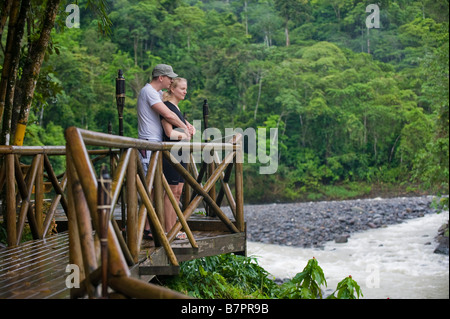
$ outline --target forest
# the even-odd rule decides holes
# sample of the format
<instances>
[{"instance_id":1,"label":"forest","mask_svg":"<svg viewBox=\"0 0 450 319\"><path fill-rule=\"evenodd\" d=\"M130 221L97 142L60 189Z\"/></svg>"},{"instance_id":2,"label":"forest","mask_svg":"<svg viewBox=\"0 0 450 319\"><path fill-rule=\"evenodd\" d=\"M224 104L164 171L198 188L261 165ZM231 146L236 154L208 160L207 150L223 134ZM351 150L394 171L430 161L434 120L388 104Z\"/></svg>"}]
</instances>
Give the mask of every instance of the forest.
<instances>
[{"instance_id":1,"label":"forest","mask_svg":"<svg viewBox=\"0 0 450 319\"><path fill-rule=\"evenodd\" d=\"M448 194L449 168L449 46L449 1L413 0L378 0L379 27L368 28L371 12L365 9L375 1L343 0L92 0L28 0L30 4L18 57L17 86L26 75L28 59L48 2L59 2L58 10L45 52L27 118L23 145L65 145L64 131L69 125L106 133L110 122L114 134L118 134L118 120L115 96L115 82L118 70L123 70L126 83L124 118L124 136L137 137L136 101L140 90L149 80L153 67L160 63L171 64L176 73L188 80L188 96L179 106L190 121L202 119L202 103L207 98L209 106L209 126L223 131L227 128L278 128L278 168L275 174L259 175L259 163L245 163L245 198L247 203L329 199L367 196L375 191L398 190ZM2 115L1 144L13 144L14 112L7 117L6 107ZM0 68L5 69L8 25L2 3ZM73 26L71 12L65 9L73 2L79 7L79 24ZM273 142L268 135L265 144L270 148Z\"/></svg>"}]
</instances>

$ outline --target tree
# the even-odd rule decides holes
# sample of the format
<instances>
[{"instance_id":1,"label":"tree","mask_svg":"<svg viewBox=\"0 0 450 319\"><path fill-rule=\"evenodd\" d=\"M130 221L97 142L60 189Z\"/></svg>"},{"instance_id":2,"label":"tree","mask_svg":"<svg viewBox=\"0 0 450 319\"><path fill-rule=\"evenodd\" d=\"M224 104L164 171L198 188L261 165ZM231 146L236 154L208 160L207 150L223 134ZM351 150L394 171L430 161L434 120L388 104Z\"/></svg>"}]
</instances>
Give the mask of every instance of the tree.
<instances>
[{"instance_id":1,"label":"tree","mask_svg":"<svg viewBox=\"0 0 450 319\"><path fill-rule=\"evenodd\" d=\"M290 46L289 29L289 23L292 21L299 23L307 21L310 17L310 12L309 14L310 9L308 5L308 0L274 0L276 9L280 11L281 16L284 18L284 22L286 41L286 46Z\"/></svg>"},{"instance_id":2,"label":"tree","mask_svg":"<svg viewBox=\"0 0 450 319\"><path fill-rule=\"evenodd\" d=\"M2 71L2 75L0 83L0 119L2 123L2 128L0 139L1 144L8 145L12 142L16 145L22 145L36 87L44 58L51 48L51 32L54 27L60 9L60 5L66 2L62 0L47 0L42 5L40 1L25 0L19 1L5 0L1 8L1 35L5 26L8 25L8 33ZM109 31L109 20L106 15L106 0L88 0L86 5L92 10L99 14L105 31ZM21 74L18 78L19 61L21 57L24 61L21 70ZM25 42L23 40L25 26L27 26L27 37Z\"/></svg>"},{"instance_id":3,"label":"tree","mask_svg":"<svg viewBox=\"0 0 450 319\"><path fill-rule=\"evenodd\" d=\"M1 77L0 86L0 120L3 119L3 129L0 138L1 144L9 144L10 138L15 86L20 55L21 45L27 13L30 6L30 0L18 1L6 0L2 8L1 16L2 24L2 32L9 14L8 33Z\"/></svg>"},{"instance_id":4,"label":"tree","mask_svg":"<svg viewBox=\"0 0 450 319\"><path fill-rule=\"evenodd\" d=\"M204 11L197 7L192 7L182 6L184 7L179 7L174 10L175 12L174 20L179 21L180 25L179 29L182 34L185 35L187 43L187 50L190 51L191 47L191 40L193 36L195 30L205 25L205 21L204 19L205 15Z\"/></svg>"}]
</instances>

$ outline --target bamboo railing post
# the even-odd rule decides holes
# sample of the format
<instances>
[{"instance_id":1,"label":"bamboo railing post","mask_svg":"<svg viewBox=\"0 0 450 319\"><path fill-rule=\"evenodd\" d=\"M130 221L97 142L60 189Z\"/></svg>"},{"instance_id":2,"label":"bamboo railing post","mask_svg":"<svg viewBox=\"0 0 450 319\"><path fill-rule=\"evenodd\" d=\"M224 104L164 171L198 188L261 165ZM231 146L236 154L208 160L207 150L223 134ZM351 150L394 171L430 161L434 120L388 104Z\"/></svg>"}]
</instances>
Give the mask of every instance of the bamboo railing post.
<instances>
[{"instance_id":1,"label":"bamboo railing post","mask_svg":"<svg viewBox=\"0 0 450 319\"><path fill-rule=\"evenodd\" d=\"M132 148L130 159L127 167L126 184L127 209L127 236L126 236L129 249L133 257L135 264L138 260L139 249L137 235L138 237L137 218L137 193L136 184L137 162L136 150Z\"/></svg>"},{"instance_id":2,"label":"bamboo railing post","mask_svg":"<svg viewBox=\"0 0 450 319\"><path fill-rule=\"evenodd\" d=\"M44 176L43 172L44 168L44 162L42 155L37 168L37 172L35 184L35 192L34 215L35 215L38 238L41 239L43 238L43 224L44 220L43 213L44 189Z\"/></svg>"},{"instance_id":3,"label":"bamboo railing post","mask_svg":"<svg viewBox=\"0 0 450 319\"><path fill-rule=\"evenodd\" d=\"M215 170L214 155L213 157L214 151L212 147L208 155L209 164L207 164L207 180L212 177ZM215 202L216 198L216 192L215 185L213 185L210 190L209 193L210 196ZM208 207L207 213L208 211L208 216L212 217L216 217L216 215L213 209L209 208Z\"/></svg>"},{"instance_id":4,"label":"bamboo railing post","mask_svg":"<svg viewBox=\"0 0 450 319\"><path fill-rule=\"evenodd\" d=\"M236 219L237 227L241 232L245 232L244 209L244 199L243 194L244 190L243 187L243 158L242 139L238 138L235 142L239 146L236 151L235 164L235 188L236 194L235 198L236 202Z\"/></svg>"},{"instance_id":5,"label":"bamboo railing post","mask_svg":"<svg viewBox=\"0 0 450 319\"><path fill-rule=\"evenodd\" d=\"M139 172L142 167L142 171L138 177L145 186L146 184L146 192L148 192L148 195L151 199L152 193L152 189L156 170L157 152L152 152L148 169L147 174L145 177L141 163L138 163ZM138 247L140 247L142 242L143 234L145 227L146 221L148 221L147 215L147 211L146 206L142 204L139 208L138 217ZM154 227L151 224L150 227ZM145 184L144 183L145 180Z\"/></svg>"},{"instance_id":6,"label":"bamboo railing post","mask_svg":"<svg viewBox=\"0 0 450 319\"><path fill-rule=\"evenodd\" d=\"M68 220L69 246L69 263L73 265L77 265L79 270L80 277L80 281L84 280L85 274L82 253L79 234L78 227L75 204L75 200L73 194L73 189L72 184L75 183L73 174L74 172L73 162L69 150L66 155L66 168L68 179L68 190L67 194L68 210L67 214ZM75 293L73 288L71 291L71 297L75 298Z\"/></svg>"},{"instance_id":7,"label":"bamboo railing post","mask_svg":"<svg viewBox=\"0 0 450 319\"><path fill-rule=\"evenodd\" d=\"M161 177L163 173L162 156L162 152L158 152L157 157L157 163L155 175L154 180L154 190L153 188L154 196L155 210L161 225L165 225L164 206L164 192L162 184L162 180ZM159 246L162 244L156 240L155 245Z\"/></svg>"},{"instance_id":8,"label":"bamboo railing post","mask_svg":"<svg viewBox=\"0 0 450 319\"><path fill-rule=\"evenodd\" d=\"M5 164L6 158L6 156L0 156L0 163L2 164L0 167L0 191L2 191L5 184L6 178L6 167L7 165Z\"/></svg>"},{"instance_id":9,"label":"bamboo railing post","mask_svg":"<svg viewBox=\"0 0 450 319\"><path fill-rule=\"evenodd\" d=\"M96 270L98 267L93 234L93 230L91 216L85 195L80 184L79 174L71 168L72 181L71 184L72 197L75 204L76 223L78 227L78 233L84 268L85 276L84 284L87 292L90 297L97 297L97 293L95 288L89 280L89 274Z\"/></svg>"},{"instance_id":10,"label":"bamboo railing post","mask_svg":"<svg viewBox=\"0 0 450 319\"><path fill-rule=\"evenodd\" d=\"M5 156L6 174L6 220L7 238L7 242L8 246L14 246L17 244L16 221L16 209L15 186L15 154L8 154Z\"/></svg>"},{"instance_id":11,"label":"bamboo railing post","mask_svg":"<svg viewBox=\"0 0 450 319\"><path fill-rule=\"evenodd\" d=\"M111 181L110 176L107 171L104 165L101 170L100 177L98 182L97 191L98 205L97 207L100 232L99 233L101 249L101 264L102 286L102 297L105 298L108 296L108 233L108 227L110 222L111 202Z\"/></svg>"},{"instance_id":12,"label":"bamboo railing post","mask_svg":"<svg viewBox=\"0 0 450 319\"><path fill-rule=\"evenodd\" d=\"M191 192L191 188L189 184L185 183L184 183L182 195L182 206L184 210L187 206L188 206L190 202ZM188 164L187 162L188 168L188 170L193 171L191 166L195 166L195 163L191 162L189 162ZM190 155L192 155L191 153Z\"/></svg>"}]
</instances>

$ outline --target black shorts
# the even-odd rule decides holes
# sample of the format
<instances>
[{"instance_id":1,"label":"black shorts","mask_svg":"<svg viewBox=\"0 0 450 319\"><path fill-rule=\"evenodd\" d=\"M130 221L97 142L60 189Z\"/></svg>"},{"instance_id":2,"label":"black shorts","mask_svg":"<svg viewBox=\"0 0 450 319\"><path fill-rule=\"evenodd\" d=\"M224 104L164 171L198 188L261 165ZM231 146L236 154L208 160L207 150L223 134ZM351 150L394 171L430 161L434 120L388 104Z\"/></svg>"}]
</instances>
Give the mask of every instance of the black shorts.
<instances>
[{"instance_id":1,"label":"black shorts","mask_svg":"<svg viewBox=\"0 0 450 319\"><path fill-rule=\"evenodd\" d=\"M166 158L163 158L163 172L169 185L177 185L180 183L184 183L184 179L180 173L176 170ZM186 169L187 165L183 161L179 163Z\"/></svg>"}]
</instances>

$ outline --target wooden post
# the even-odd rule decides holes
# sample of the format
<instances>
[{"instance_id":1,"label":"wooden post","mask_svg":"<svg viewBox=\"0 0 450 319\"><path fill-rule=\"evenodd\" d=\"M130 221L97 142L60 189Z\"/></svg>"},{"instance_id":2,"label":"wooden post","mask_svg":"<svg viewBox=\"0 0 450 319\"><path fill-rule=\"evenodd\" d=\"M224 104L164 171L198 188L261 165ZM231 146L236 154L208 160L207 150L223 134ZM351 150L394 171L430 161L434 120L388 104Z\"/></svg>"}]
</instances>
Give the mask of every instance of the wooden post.
<instances>
[{"instance_id":1,"label":"wooden post","mask_svg":"<svg viewBox=\"0 0 450 319\"><path fill-rule=\"evenodd\" d=\"M68 148L66 156L66 168L68 179L68 191L67 195L68 209L68 221L69 243L69 263L72 264L77 265L80 271L80 281L85 279L85 274L81 247L78 229L78 224L76 215L75 200L74 201L72 182L73 184L74 180L73 174L74 170L71 154ZM73 288L71 291L71 297L74 298L75 296L75 292Z\"/></svg>"},{"instance_id":2,"label":"wooden post","mask_svg":"<svg viewBox=\"0 0 450 319\"><path fill-rule=\"evenodd\" d=\"M43 213L44 189L44 183L43 179L44 177L43 173L44 165L43 154L37 168L37 173L35 183L35 194L34 213L36 221L37 234L39 239L43 239L43 220L44 222Z\"/></svg>"},{"instance_id":3,"label":"wooden post","mask_svg":"<svg viewBox=\"0 0 450 319\"><path fill-rule=\"evenodd\" d=\"M135 264L138 260L139 249L137 235L138 237L137 212L137 199L136 178L137 168L136 166L137 162L136 150L132 148L130 159L127 167L126 184L127 206L127 243L130 251L133 257Z\"/></svg>"},{"instance_id":4,"label":"wooden post","mask_svg":"<svg viewBox=\"0 0 450 319\"><path fill-rule=\"evenodd\" d=\"M156 170L154 180L154 191L153 189L154 194L155 210L159 220L160 220L161 225L165 225L164 206L164 192L162 184L163 165L162 164L162 154L159 150L157 156ZM155 241L155 245L160 246L161 243Z\"/></svg>"},{"instance_id":5,"label":"wooden post","mask_svg":"<svg viewBox=\"0 0 450 319\"><path fill-rule=\"evenodd\" d=\"M209 160L209 164L207 164L207 180L212 177L215 170L215 166L214 157L213 155L214 149L211 149L210 152L209 156L208 154ZM215 202L216 198L216 192L215 185L213 185L210 190L209 193L210 196ZM209 208L208 207L207 213L208 211L208 216L212 217L216 217L216 215L213 209Z\"/></svg>"},{"instance_id":6,"label":"wooden post","mask_svg":"<svg viewBox=\"0 0 450 319\"><path fill-rule=\"evenodd\" d=\"M110 222L111 198L111 181L110 176L107 171L105 166L103 166L100 175L97 188L98 207L97 205L100 232L99 237L100 237L101 251L101 262L102 284L102 297L105 298L108 296L108 243L107 239L108 227Z\"/></svg>"},{"instance_id":7,"label":"wooden post","mask_svg":"<svg viewBox=\"0 0 450 319\"><path fill-rule=\"evenodd\" d=\"M16 209L15 186L15 155L11 153L6 155L5 161L6 169L6 221L7 237L7 242L8 246L15 246L17 243L16 220Z\"/></svg>"},{"instance_id":8,"label":"wooden post","mask_svg":"<svg viewBox=\"0 0 450 319\"><path fill-rule=\"evenodd\" d=\"M84 284L90 298L92 298L97 296L95 289L89 281L89 274L93 272L98 267L93 235L93 231L91 218L88 205L87 206L86 198L81 187L78 174L73 168L71 173L72 177L71 186L72 197L75 204L74 207L76 223L78 230L78 238L81 251L82 264L84 268L85 278Z\"/></svg>"},{"instance_id":9,"label":"wooden post","mask_svg":"<svg viewBox=\"0 0 450 319\"><path fill-rule=\"evenodd\" d=\"M156 152L152 152L152 153L147 173L147 177L141 176L141 181L145 181L146 188L144 189L148 192L148 196L151 198L152 189L155 175L156 167L157 156ZM141 205L139 208L138 217L138 247L142 246L141 245L143 234L145 227L146 221L148 220L147 215L147 211L145 205ZM139 163L138 167L141 165ZM143 175L143 171L142 174Z\"/></svg>"},{"instance_id":10,"label":"wooden post","mask_svg":"<svg viewBox=\"0 0 450 319\"><path fill-rule=\"evenodd\" d=\"M244 193L243 184L243 158L242 139L237 137L236 144L240 147L236 150L235 165L235 184L236 184L235 188L236 194L235 193L236 207L236 219L237 227L241 232L245 232L244 211L244 198L243 191Z\"/></svg>"},{"instance_id":11,"label":"wooden post","mask_svg":"<svg viewBox=\"0 0 450 319\"><path fill-rule=\"evenodd\" d=\"M188 183L184 183L183 191L182 196L182 206L184 210L190 203L191 192L191 188ZM195 166L195 163L193 162L189 162L191 163L187 163L189 169L189 166L191 169L189 170L193 171L191 166ZM192 152L190 155L191 159L192 157Z\"/></svg>"}]
</instances>

